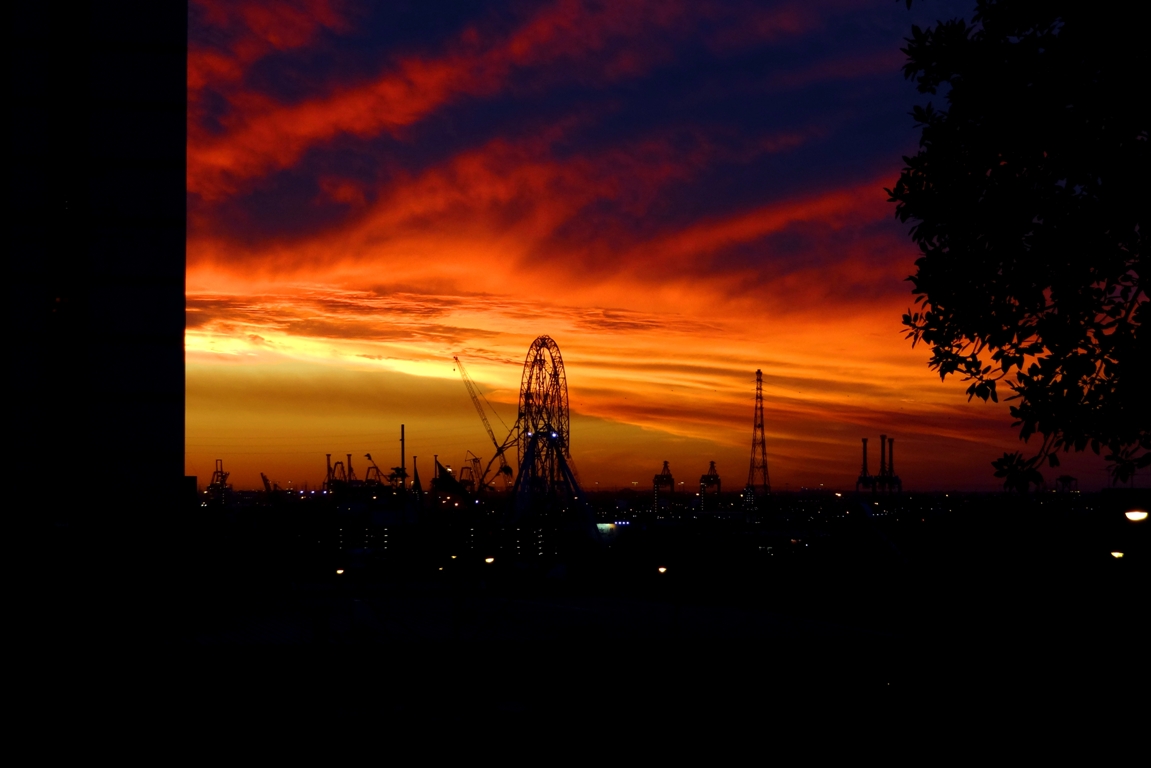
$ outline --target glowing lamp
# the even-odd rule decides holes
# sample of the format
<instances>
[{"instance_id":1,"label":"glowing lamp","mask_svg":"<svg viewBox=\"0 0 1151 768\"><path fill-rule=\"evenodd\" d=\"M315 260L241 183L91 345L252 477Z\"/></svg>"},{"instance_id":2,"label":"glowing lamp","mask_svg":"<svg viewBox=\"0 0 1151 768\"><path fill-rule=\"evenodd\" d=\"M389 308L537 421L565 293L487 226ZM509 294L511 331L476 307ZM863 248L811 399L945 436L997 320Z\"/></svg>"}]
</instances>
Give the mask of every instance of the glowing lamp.
<instances>
[{"instance_id":1,"label":"glowing lamp","mask_svg":"<svg viewBox=\"0 0 1151 768\"><path fill-rule=\"evenodd\" d=\"M494 558L492 557L487 557L489 558L485 558L485 563L490 564L494 562Z\"/></svg>"},{"instance_id":2,"label":"glowing lamp","mask_svg":"<svg viewBox=\"0 0 1151 768\"><path fill-rule=\"evenodd\" d=\"M458 557L453 555L454 556L449 556L452 558L450 559L455 559Z\"/></svg>"},{"instance_id":3,"label":"glowing lamp","mask_svg":"<svg viewBox=\"0 0 1151 768\"><path fill-rule=\"evenodd\" d=\"M1120 559L1123 558L1124 554L1123 552L1118 551L1114 551L1110 553L1112 557L1116 559Z\"/></svg>"},{"instance_id":4,"label":"glowing lamp","mask_svg":"<svg viewBox=\"0 0 1151 768\"><path fill-rule=\"evenodd\" d=\"M1148 515L1147 511L1139 509L1134 509L1125 512L1125 516L1129 521L1136 522L1141 522L1147 519Z\"/></svg>"},{"instance_id":5,"label":"glowing lamp","mask_svg":"<svg viewBox=\"0 0 1151 768\"><path fill-rule=\"evenodd\" d=\"M661 573L661 574L666 572L667 570L667 568L662 566L658 568L658 572Z\"/></svg>"},{"instance_id":6,"label":"glowing lamp","mask_svg":"<svg viewBox=\"0 0 1151 768\"><path fill-rule=\"evenodd\" d=\"M344 573L344 569L337 569L336 572L337 575L341 575Z\"/></svg>"}]
</instances>

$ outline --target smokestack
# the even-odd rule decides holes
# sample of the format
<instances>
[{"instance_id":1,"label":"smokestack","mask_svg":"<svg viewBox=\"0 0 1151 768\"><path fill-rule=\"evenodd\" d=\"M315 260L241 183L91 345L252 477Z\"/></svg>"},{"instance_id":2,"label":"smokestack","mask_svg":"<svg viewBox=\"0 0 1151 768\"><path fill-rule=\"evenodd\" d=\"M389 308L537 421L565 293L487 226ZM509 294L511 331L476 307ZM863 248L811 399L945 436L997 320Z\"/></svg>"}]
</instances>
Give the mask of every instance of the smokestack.
<instances>
[{"instance_id":1,"label":"smokestack","mask_svg":"<svg viewBox=\"0 0 1151 768\"><path fill-rule=\"evenodd\" d=\"M868 465L867 448L868 438L862 438L863 463L861 475L866 476L868 475Z\"/></svg>"},{"instance_id":2,"label":"smokestack","mask_svg":"<svg viewBox=\"0 0 1151 768\"><path fill-rule=\"evenodd\" d=\"M354 471L352 467L352 454L347 454L347 473L349 482L353 477Z\"/></svg>"},{"instance_id":3,"label":"smokestack","mask_svg":"<svg viewBox=\"0 0 1151 768\"><path fill-rule=\"evenodd\" d=\"M330 481L332 477L331 454L326 454L327 468L327 479Z\"/></svg>"},{"instance_id":4,"label":"smokestack","mask_svg":"<svg viewBox=\"0 0 1151 768\"><path fill-rule=\"evenodd\" d=\"M880 476L885 478L888 474L886 455L886 445L887 439L886 435L880 435L881 443L881 459Z\"/></svg>"},{"instance_id":5,"label":"smokestack","mask_svg":"<svg viewBox=\"0 0 1151 768\"><path fill-rule=\"evenodd\" d=\"M401 433L400 437L401 447L401 481L406 488L406 459L405 436L405 425L401 423Z\"/></svg>"}]
</instances>

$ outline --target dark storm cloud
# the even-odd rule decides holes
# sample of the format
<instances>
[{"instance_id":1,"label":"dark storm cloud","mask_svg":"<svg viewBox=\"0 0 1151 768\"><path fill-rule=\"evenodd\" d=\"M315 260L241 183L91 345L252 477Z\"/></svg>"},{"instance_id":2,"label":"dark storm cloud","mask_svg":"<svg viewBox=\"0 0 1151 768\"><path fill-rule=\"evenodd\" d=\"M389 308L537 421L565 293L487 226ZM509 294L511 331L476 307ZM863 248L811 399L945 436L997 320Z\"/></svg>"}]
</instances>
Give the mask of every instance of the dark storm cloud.
<instances>
[{"instance_id":1,"label":"dark storm cloud","mask_svg":"<svg viewBox=\"0 0 1151 768\"><path fill-rule=\"evenodd\" d=\"M233 259L262 243L320 236L367 218L373 206L420 194L419 178L445 171L467 200L483 200L489 180L452 172L463 157L482 157L510 179L519 171L550 179L489 200L470 212L498 225L536 214L552 222L539 248L576 254L592 273L621 249L700 220L867 180L891 165L892 149L905 147L909 127L890 118L891 95L909 91L898 72L898 39L887 39L907 28L903 9L862 7L855 3L516 3L499 10L454 6L439 15L407 7L318 2L288 4L275 14L259 4L196 3L193 14L190 72L194 102L217 105L192 114L192 132L204 131L189 153L192 221L237 244ZM734 248L705 266L710 270L741 267L753 250ZM760 260L792 258L784 247L754 248Z\"/></svg>"}]
</instances>

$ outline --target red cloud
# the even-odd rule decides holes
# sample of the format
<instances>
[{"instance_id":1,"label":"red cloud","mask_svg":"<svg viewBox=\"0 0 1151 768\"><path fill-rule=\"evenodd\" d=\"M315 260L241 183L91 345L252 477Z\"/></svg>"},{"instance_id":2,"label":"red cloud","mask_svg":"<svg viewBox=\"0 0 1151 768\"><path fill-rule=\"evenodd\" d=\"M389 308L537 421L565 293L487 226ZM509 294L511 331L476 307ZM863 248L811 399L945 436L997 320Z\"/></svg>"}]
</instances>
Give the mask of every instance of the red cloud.
<instances>
[{"instance_id":1,"label":"red cloud","mask_svg":"<svg viewBox=\"0 0 1151 768\"><path fill-rule=\"evenodd\" d=\"M348 20L343 10L344 3L332 0L298 0L273 3L210 0L193 0L191 12L205 28L203 37L223 38L222 44L208 45L201 39L193 39L189 47L188 64L188 87L194 99L200 89L208 85L218 87L240 79L247 67L274 51L284 51L309 45L323 29L341 31L348 28Z\"/></svg>"},{"instance_id":2,"label":"red cloud","mask_svg":"<svg viewBox=\"0 0 1151 768\"><path fill-rule=\"evenodd\" d=\"M395 62L377 78L293 104L279 104L257 93L238 93L229 97L234 111L225 119L226 132L213 137L193 120L189 127L188 190L208 200L229 196L245 180L294 165L307 149L346 134L367 139L385 133L397 133L462 94L488 94L502 88L514 68L544 72L547 79L609 79L641 73L670 54L670 42L692 32L701 16L712 15L727 23L743 23L721 7L689 6L671 2L609 3L601 6L567 0L545 8L505 38L486 40L474 26L464 31L438 56L411 55ZM332 11L311 25L286 21L278 28L253 12L232 23L247 28L252 35L231 46L231 59L217 51L198 52L191 57L189 80L198 88L214 78L237 79L248 64L280 45L304 45L319 28L341 24L341 17ZM771 36L801 31L816 23L818 15L794 7L754 13L755 19L781 19L779 24L764 23ZM569 65L553 71L546 68L562 62ZM810 21L800 26L793 21L802 16Z\"/></svg>"},{"instance_id":3,"label":"red cloud","mask_svg":"<svg viewBox=\"0 0 1151 768\"><path fill-rule=\"evenodd\" d=\"M626 259L629 264L642 266L654 260L673 265L692 260L728 246L756 240L799 222L817 221L829 227L837 228L864 220L870 221L889 215L881 193L882 181L874 180L866 183L819 193L793 202L774 202L751 211L695 224L640 246Z\"/></svg>"},{"instance_id":4,"label":"red cloud","mask_svg":"<svg viewBox=\"0 0 1151 768\"><path fill-rule=\"evenodd\" d=\"M192 210L189 246L189 263L229 263L230 269L249 270L260 264L281 273L331 271L335 254L355 272L372 263L400 279L420 283L429 278L429 259L451 272L466 270L479 249L494 248L507 268L589 273L632 270L632 259L658 260L661 253L669 252L672 263L687 263L717 247L766 234L798 219L843 214L839 209L859 203L856 190L833 193L820 199L759 210L665 234L644 219L665 190L718 160L730 159L731 150L696 137L689 146L672 136L654 136L583 155L553 156L553 146L565 138L568 126L558 123L537 136L512 143L501 138L460 154L414 177L396 173L371 196L359 182L323 177L319 186L328 198L363 208L359 214L304 237L269 236L261 240L258 251L242 242L229 242L205 211ZM610 202L613 213L603 222L587 219L589 206L601 201ZM491 283L477 288L496 291L504 276L499 268L490 273ZM790 149L803 141L801 135L788 132L779 142ZM775 144L769 138L753 149L760 152ZM747 151L739 150L737 162L751 159Z\"/></svg>"}]
</instances>

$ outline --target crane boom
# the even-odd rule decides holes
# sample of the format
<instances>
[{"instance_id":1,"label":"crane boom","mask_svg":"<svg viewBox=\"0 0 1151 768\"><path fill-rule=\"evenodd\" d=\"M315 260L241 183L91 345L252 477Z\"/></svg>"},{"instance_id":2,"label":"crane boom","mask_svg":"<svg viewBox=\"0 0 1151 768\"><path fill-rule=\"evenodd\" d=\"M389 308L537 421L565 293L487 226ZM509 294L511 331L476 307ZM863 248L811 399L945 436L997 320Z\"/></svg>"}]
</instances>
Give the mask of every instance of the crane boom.
<instances>
[{"instance_id":1,"label":"crane boom","mask_svg":"<svg viewBox=\"0 0 1151 768\"><path fill-rule=\"evenodd\" d=\"M505 477L505 484L507 475L511 473L504 455L505 447L500 445L484 411L475 387L458 356L453 356L454 360L479 416L496 450L496 454L501 466L501 475Z\"/></svg>"}]
</instances>

